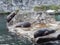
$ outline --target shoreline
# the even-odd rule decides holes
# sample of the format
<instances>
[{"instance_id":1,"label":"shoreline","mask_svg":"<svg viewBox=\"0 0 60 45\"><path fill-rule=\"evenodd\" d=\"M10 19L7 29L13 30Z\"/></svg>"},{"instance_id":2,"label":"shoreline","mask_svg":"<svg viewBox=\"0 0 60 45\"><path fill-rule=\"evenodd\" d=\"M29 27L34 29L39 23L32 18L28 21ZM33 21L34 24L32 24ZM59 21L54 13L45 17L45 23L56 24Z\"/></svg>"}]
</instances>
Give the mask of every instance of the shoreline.
<instances>
[{"instance_id":1,"label":"shoreline","mask_svg":"<svg viewBox=\"0 0 60 45\"><path fill-rule=\"evenodd\" d=\"M0 15L10 14L12 12L0 12Z\"/></svg>"}]
</instances>

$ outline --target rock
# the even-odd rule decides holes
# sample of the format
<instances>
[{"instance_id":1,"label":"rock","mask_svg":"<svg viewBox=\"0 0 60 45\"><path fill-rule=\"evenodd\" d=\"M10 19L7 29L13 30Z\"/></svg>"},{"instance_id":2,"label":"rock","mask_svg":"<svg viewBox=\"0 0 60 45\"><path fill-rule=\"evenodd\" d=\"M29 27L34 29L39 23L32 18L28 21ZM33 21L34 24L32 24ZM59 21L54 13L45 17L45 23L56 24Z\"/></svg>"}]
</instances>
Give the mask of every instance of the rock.
<instances>
[{"instance_id":1,"label":"rock","mask_svg":"<svg viewBox=\"0 0 60 45\"><path fill-rule=\"evenodd\" d=\"M49 42L44 44L42 45L57 45L57 43L53 43Z\"/></svg>"},{"instance_id":2,"label":"rock","mask_svg":"<svg viewBox=\"0 0 60 45\"><path fill-rule=\"evenodd\" d=\"M55 32L55 30L43 29L39 30L38 31L34 33L34 38L41 37L39 36L44 36Z\"/></svg>"},{"instance_id":3,"label":"rock","mask_svg":"<svg viewBox=\"0 0 60 45\"><path fill-rule=\"evenodd\" d=\"M45 38L39 38L36 42L37 44L46 43L44 42L54 41L58 39L54 37L49 38L47 37Z\"/></svg>"},{"instance_id":4,"label":"rock","mask_svg":"<svg viewBox=\"0 0 60 45\"><path fill-rule=\"evenodd\" d=\"M41 38L43 37L39 38L38 39L36 42L38 44L44 43L52 41L54 42L55 41L60 40L60 35L56 36L58 37L47 37Z\"/></svg>"},{"instance_id":5,"label":"rock","mask_svg":"<svg viewBox=\"0 0 60 45\"><path fill-rule=\"evenodd\" d=\"M22 22L15 27L23 27L24 28L31 27L31 23L27 22Z\"/></svg>"}]
</instances>

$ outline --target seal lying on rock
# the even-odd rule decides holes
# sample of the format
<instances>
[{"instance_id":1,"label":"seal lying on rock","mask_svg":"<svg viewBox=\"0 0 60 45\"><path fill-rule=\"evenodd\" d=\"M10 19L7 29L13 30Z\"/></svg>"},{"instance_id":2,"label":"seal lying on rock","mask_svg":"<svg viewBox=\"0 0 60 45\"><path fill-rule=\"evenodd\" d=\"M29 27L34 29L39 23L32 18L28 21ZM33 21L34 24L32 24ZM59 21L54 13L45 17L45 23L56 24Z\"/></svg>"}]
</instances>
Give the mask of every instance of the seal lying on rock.
<instances>
[{"instance_id":1,"label":"seal lying on rock","mask_svg":"<svg viewBox=\"0 0 60 45\"><path fill-rule=\"evenodd\" d=\"M19 10L17 10L11 13L11 14L7 16L7 22L10 22L15 15L16 15Z\"/></svg>"},{"instance_id":2,"label":"seal lying on rock","mask_svg":"<svg viewBox=\"0 0 60 45\"><path fill-rule=\"evenodd\" d=\"M12 14L7 17L7 22L11 22L9 21L17 14L14 13Z\"/></svg>"},{"instance_id":3,"label":"seal lying on rock","mask_svg":"<svg viewBox=\"0 0 60 45\"><path fill-rule=\"evenodd\" d=\"M26 28L31 27L31 23L27 22L21 22L17 25L15 26L17 27L21 27Z\"/></svg>"},{"instance_id":4,"label":"seal lying on rock","mask_svg":"<svg viewBox=\"0 0 60 45\"><path fill-rule=\"evenodd\" d=\"M36 31L34 35L34 39L35 38L42 36L43 36L56 32L55 30L43 29L39 29L41 30Z\"/></svg>"}]
</instances>

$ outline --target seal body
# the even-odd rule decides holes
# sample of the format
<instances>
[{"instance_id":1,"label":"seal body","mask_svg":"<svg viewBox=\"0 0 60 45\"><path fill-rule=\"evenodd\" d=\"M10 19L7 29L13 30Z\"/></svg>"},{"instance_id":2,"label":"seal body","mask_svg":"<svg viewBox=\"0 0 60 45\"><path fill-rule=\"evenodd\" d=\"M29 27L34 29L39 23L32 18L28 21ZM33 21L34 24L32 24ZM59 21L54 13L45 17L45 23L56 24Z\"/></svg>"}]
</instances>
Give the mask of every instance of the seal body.
<instances>
[{"instance_id":1,"label":"seal body","mask_svg":"<svg viewBox=\"0 0 60 45\"><path fill-rule=\"evenodd\" d=\"M31 27L31 23L27 22L22 22L17 25L15 26L17 27L21 27L26 28Z\"/></svg>"},{"instance_id":2,"label":"seal body","mask_svg":"<svg viewBox=\"0 0 60 45\"><path fill-rule=\"evenodd\" d=\"M34 33L34 38L41 37L39 36L44 36L55 32L55 30L43 29L41 29L37 31Z\"/></svg>"}]
</instances>

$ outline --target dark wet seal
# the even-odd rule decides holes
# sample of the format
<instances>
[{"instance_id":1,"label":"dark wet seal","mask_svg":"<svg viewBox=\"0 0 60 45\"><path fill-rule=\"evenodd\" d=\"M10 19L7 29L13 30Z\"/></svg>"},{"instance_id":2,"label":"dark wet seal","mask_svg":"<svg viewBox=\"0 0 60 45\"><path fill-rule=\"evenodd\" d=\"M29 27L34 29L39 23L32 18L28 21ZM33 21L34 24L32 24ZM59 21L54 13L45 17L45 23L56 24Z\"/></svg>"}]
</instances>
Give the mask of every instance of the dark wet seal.
<instances>
[{"instance_id":1,"label":"dark wet seal","mask_svg":"<svg viewBox=\"0 0 60 45\"><path fill-rule=\"evenodd\" d=\"M34 33L34 38L36 38L42 36L43 36L56 32L55 30L43 29L39 30Z\"/></svg>"},{"instance_id":2,"label":"dark wet seal","mask_svg":"<svg viewBox=\"0 0 60 45\"><path fill-rule=\"evenodd\" d=\"M21 27L26 28L31 27L31 23L27 22L19 22L21 23L16 26L17 27Z\"/></svg>"},{"instance_id":3,"label":"dark wet seal","mask_svg":"<svg viewBox=\"0 0 60 45\"><path fill-rule=\"evenodd\" d=\"M7 22L10 22L12 18L17 14L13 13L7 17Z\"/></svg>"},{"instance_id":4,"label":"dark wet seal","mask_svg":"<svg viewBox=\"0 0 60 45\"><path fill-rule=\"evenodd\" d=\"M9 15L7 17L7 22L9 23L12 19L19 11L20 10L16 10L14 11Z\"/></svg>"}]
</instances>

